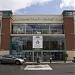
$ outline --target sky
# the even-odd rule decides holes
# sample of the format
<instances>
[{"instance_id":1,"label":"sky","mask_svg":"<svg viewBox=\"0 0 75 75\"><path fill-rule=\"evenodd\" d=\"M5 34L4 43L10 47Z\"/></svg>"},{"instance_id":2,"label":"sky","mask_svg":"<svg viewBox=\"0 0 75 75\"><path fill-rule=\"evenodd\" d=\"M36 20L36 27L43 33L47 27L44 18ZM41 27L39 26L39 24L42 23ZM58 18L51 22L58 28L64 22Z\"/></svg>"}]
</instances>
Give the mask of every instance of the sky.
<instances>
[{"instance_id":1,"label":"sky","mask_svg":"<svg viewBox=\"0 0 75 75\"><path fill-rule=\"evenodd\" d=\"M75 0L0 0L0 11L3 10L12 10L14 14L60 14L64 11L62 10L75 10Z\"/></svg>"}]
</instances>

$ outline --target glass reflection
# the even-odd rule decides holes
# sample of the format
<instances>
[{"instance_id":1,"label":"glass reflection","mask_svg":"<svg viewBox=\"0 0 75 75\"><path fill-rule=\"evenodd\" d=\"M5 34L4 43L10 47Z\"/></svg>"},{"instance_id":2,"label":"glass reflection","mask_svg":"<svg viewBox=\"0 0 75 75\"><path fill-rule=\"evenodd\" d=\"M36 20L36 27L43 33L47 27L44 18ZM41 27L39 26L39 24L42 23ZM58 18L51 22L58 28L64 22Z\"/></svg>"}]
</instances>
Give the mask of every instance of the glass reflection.
<instances>
[{"instance_id":1,"label":"glass reflection","mask_svg":"<svg viewBox=\"0 0 75 75\"><path fill-rule=\"evenodd\" d=\"M23 24L14 24L13 27L13 34L24 34L25 32L25 25Z\"/></svg>"},{"instance_id":2,"label":"glass reflection","mask_svg":"<svg viewBox=\"0 0 75 75\"><path fill-rule=\"evenodd\" d=\"M26 29L26 34L29 34L27 33L31 34L30 33L35 34L37 34L39 32L42 34L48 34L49 30L49 24L27 24ZM30 31L31 32L29 32L29 31ZM46 31L47 31L47 32L46 33Z\"/></svg>"},{"instance_id":3,"label":"glass reflection","mask_svg":"<svg viewBox=\"0 0 75 75\"><path fill-rule=\"evenodd\" d=\"M51 34L63 34L64 33L64 29L62 24L51 24L50 26Z\"/></svg>"},{"instance_id":4,"label":"glass reflection","mask_svg":"<svg viewBox=\"0 0 75 75\"><path fill-rule=\"evenodd\" d=\"M38 24L32 23L34 24L13 24L13 26L12 33L15 34L39 34L37 33L44 34L64 34L64 29L62 24L40 24L36 23Z\"/></svg>"},{"instance_id":5,"label":"glass reflection","mask_svg":"<svg viewBox=\"0 0 75 75\"><path fill-rule=\"evenodd\" d=\"M65 44L64 39L66 38L62 37L58 36L60 37L56 36L58 37L53 37L49 36L51 37L47 36L44 36L43 39L44 39L43 44L43 50L64 50L65 49L64 46L64 42Z\"/></svg>"},{"instance_id":6,"label":"glass reflection","mask_svg":"<svg viewBox=\"0 0 75 75\"><path fill-rule=\"evenodd\" d=\"M56 36L58 37L45 36L43 36L43 37L43 46L42 50L64 50L65 49L64 46L65 43L64 40L66 38L62 37L58 36L60 37ZM24 37L12 37L12 50L16 50L18 51L25 50L35 50L31 47L34 47L32 45L33 41L32 36L28 36Z\"/></svg>"},{"instance_id":7,"label":"glass reflection","mask_svg":"<svg viewBox=\"0 0 75 75\"><path fill-rule=\"evenodd\" d=\"M32 50L32 37L31 37L25 36L27 37L12 37L12 49L15 50L19 50L17 51L22 50Z\"/></svg>"}]
</instances>

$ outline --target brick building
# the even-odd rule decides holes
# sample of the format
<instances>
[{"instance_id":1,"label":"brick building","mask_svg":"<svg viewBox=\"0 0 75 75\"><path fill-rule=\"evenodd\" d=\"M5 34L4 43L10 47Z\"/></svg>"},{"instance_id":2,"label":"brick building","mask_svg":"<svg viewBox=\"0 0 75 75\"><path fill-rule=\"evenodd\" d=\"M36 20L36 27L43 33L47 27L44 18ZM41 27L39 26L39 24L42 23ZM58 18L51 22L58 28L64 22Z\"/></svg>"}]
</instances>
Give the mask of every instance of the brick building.
<instances>
[{"instance_id":1,"label":"brick building","mask_svg":"<svg viewBox=\"0 0 75 75\"><path fill-rule=\"evenodd\" d=\"M15 15L11 12L13 11L0 11L0 55L5 54L10 54L16 56L26 57L27 59L27 61L36 61L36 59L39 55L41 57L42 61L49 61L50 56L52 56L52 59L55 60L63 60L63 54L65 51L68 55L68 60L72 60L75 55L75 11L71 10L66 10L64 11L63 11L61 15ZM36 42L38 39L38 45Z\"/></svg>"}]
</instances>

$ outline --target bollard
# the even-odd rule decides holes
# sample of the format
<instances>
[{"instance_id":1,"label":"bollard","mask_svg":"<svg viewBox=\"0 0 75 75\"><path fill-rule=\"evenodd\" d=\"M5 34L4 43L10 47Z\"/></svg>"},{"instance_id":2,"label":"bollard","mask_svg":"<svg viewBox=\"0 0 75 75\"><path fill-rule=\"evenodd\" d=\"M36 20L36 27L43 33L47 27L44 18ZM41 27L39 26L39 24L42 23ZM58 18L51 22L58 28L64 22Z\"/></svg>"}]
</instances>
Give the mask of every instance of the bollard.
<instances>
[{"instance_id":1,"label":"bollard","mask_svg":"<svg viewBox=\"0 0 75 75\"><path fill-rule=\"evenodd\" d=\"M23 58L25 62L26 62L26 58Z\"/></svg>"},{"instance_id":2,"label":"bollard","mask_svg":"<svg viewBox=\"0 0 75 75\"><path fill-rule=\"evenodd\" d=\"M50 57L50 64L52 61L52 57Z\"/></svg>"}]
</instances>

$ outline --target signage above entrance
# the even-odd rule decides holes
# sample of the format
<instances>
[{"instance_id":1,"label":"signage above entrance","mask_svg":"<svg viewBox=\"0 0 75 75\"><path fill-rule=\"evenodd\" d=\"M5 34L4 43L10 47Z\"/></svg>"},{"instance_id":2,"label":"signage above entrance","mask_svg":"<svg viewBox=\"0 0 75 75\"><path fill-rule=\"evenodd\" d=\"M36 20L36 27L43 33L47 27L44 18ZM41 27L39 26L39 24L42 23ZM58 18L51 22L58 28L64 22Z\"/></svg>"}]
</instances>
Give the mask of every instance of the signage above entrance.
<instances>
[{"instance_id":1,"label":"signage above entrance","mask_svg":"<svg viewBox=\"0 0 75 75\"><path fill-rule=\"evenodd\" d=\"M62 15L22 15L24 16L20 15L13 15L13 23L63 23L63 19Z\"/></svg>"},{"instance_id":2,"label":"signage above entrance","mask_svg":"<svg viewBox=\"0 0 75 75\"><path fill-rule=\"evenodd\" d=\"M43 37L41 36L33 36L33 48L43 48Z\"/></svg>"}]
</instances>

